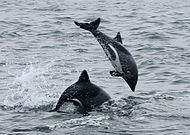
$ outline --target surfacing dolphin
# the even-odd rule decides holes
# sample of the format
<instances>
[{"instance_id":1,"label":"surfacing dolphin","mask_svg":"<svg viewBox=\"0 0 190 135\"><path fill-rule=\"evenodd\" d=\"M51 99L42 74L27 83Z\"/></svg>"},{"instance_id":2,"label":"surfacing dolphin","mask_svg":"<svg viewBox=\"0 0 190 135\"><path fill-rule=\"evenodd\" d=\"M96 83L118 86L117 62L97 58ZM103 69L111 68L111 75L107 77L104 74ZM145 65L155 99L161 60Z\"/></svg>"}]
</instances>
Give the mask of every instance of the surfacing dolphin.
<instances>
[{"instance_id":1,"label":"surfacing dolphin","mask_svg":"<svg viewBox=\"0 0 190 135\"><path fill-rule=\"evenodd\" d=\"M95 107L102 105L102 104L110 99L110 96L102 89L96 85L92 83L91 82L89 78L88 74L86 70L83 70L83 71L80 76L78 81L67 88L62 94L57 103L55 108L52 110L50 111L59 111L59 108L66 102L73 102L73 103L86 111L89 111Z\"/></svg>"},{"instance_id":2,"label":"surfacing dolphin","mask_svg":"<svg viewBox=\"0 0 190 135\"><path fill-rule=\"evenodd\" d=\"M100 18L98 18L98 19L92 22L88 23L80 23L75 21L75 24L81 28L89 31L92 33L102 47L105 53L111 62L111 63L115 69L115 71L110 71L110 74L113 76L121 76L128 84L132 91L135 91L136 83L137 85L138 76L138 72L137 67L135 61L129 51L123 47L122 42L121 36L119 32L117 34L115 38L112 38L106 35L98 30L97 29L100 23Z\"/></svg>"}]
</instances>

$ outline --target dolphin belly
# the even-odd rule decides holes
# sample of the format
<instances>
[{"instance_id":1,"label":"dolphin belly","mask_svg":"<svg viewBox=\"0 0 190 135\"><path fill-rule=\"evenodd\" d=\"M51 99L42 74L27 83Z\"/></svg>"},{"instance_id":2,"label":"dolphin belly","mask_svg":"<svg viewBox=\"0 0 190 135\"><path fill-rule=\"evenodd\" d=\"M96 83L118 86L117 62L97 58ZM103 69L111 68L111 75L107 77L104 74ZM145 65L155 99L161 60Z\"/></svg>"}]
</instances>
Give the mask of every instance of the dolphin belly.
<instances>
[{"instance_id":1,"label":"dolphin belly","mask_svg":"<svg viewBox=\"0 0 190 135\"><path fill-rule=\"evenodd\" d=\"M97 38L98 41L102 47L106 55L110 61L112 65L115 69L116 71L122 74L123 72L119 57L119 55L117 51L111 44L112 43L108 43L103 40L102 41L102 36L101 38Z\"/></svg>"},{"instance_id":2,"label":"dolphin belly","mask_svg":"<svg viewBox=\"0 0 190 135\"><path fill-rule=\"evenodd\" d=\"M122 67L120 62L118 53L117 52L114 47L113 48L110 44L110 47L114 52L116 56L116 59L115 60L111 60L111 63L115 69L117 71L122 74L123 72Z\"/></svg>"}]
</instances>

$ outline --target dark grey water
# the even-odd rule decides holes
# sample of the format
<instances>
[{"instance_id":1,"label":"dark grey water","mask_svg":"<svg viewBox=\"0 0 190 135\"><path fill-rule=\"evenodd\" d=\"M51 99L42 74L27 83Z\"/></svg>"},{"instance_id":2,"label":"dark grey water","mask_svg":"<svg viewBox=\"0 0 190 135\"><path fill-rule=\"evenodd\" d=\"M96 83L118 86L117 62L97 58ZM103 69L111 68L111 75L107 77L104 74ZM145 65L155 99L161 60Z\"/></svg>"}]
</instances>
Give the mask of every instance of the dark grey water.
<instances>
[{"instance_id":1,"label":"dark grey water","mask_svg":"<svg viewBox=\"0 0 190 135\"><path fill-rule=\"evenodd\" d=\"M187 135L190 131L190 69L190 0L162 0L158 1L152 0L90 0L21 0L1 0L0 3L0 134L67 134L100 135L117 134L124 135L129 134L133 135L146 134L172 135L177 134ZM126 48L131 52L135 59L139 70L139 79L135 93L131 92L127 84L120 78L111 77L108 72L113 69L99 44L89 32L80 29L73 24L73 20L84 21L91 21L98 17L103 18L99 29L108 35L114 37L118 31L120 31ZM63 106L64 113L49 113L48 110L52 108L56 103L60 95L66 88L77 80L80 73L83 69L87 69L91 79L94 83L100 86L112 96L112 103L107 103L97 110L90 112L90 116L84 116L75 112L75 108L70 104Z\"/></svg>"}]
</instances>

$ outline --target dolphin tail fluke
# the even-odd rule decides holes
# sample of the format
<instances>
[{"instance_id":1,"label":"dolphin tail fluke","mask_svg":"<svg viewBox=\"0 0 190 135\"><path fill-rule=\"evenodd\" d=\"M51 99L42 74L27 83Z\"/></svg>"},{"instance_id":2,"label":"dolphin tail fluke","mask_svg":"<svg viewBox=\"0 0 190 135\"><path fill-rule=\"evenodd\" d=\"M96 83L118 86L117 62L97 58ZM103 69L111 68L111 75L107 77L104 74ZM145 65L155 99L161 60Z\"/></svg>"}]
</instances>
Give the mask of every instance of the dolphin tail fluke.
<instances>
[{"instance_id":1,"label":"dolphin tail fluke","mask_svg":"<svg viewBox=\"0 0 190 135\"><path fill-rule=\"evenodd\" d=\"M97 29L100 23L100 18L98 18L98 19L92 22L88 23L80 23L75 21L74 23L81 28L92 32L93 31Z\"/></svg>"}]
</instances>

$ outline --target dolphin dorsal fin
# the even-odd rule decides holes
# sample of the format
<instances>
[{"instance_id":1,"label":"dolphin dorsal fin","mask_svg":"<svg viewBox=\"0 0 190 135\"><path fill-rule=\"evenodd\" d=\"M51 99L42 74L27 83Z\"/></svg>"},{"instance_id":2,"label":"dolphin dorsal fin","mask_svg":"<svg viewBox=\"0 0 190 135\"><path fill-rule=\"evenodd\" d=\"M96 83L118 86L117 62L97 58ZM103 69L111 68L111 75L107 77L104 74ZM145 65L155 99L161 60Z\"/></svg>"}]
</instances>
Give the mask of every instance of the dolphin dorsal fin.
<instances>
[{"instance_id":1,"label":"dolphin dorsal fin","mask_svg":"<svg viewBox=\"0 0 190 135\"><path fill-rule=\"evenodd\" d=\"M122 44L122 40L120 32L119 31L114 39Z\"/></svg>"},{"instance_id":2,"label":"dolphin dorsal fin","mask_svg":"<svg viewBox=\"0 0 190 135\"><path fill-rule=\"evenodd\" d=\"M89 82L90 81L89 78L88 74L86 70L83 70L83 71L80 76L78 82Z\"/></svg>"}]
</instances>

